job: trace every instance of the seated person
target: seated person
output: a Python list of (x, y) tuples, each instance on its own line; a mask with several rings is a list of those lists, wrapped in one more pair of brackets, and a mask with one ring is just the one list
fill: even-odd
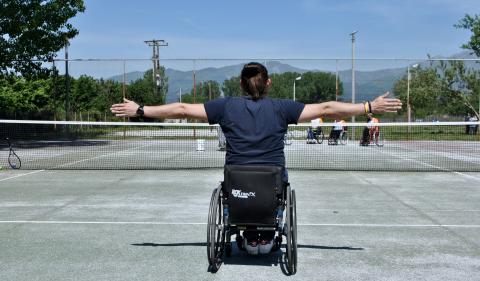
[(333, 143), (337, 144), (341, 133), (344, 129), (344, 124), (340, 121), (336, 119), (330, 133), (329, 139), (333, 141)]
[(322, 127), (320, 126), (323, 122), (322, 118), (318, 118), (311, 120), (311, 125), (307, 130), (307, 139), (309, 142), (313, 140), (313, 141), (317, 139), (317, 137), (321, 134), (322, 130)]
[(375, 135), (375, 139), (378, 139), (379, 135), (379, 130), (380, 132), (379, 126), (374, 125), (379, 123), (379, 119), (373, 117), (373, 114), (369, 113), (368, 116), (370, 119), (370, 121), (368, 121), (368, 125), (367, 126), (369, 129), (369, 141), (370, 143), (373, 142), (374, 138), (373, 138)]
[[(476, 135), (477, 133), (478, 128), (478, 124), (472, 124), (468, 125), (468, 134), (472, 135)], [(476, 116), (470, 116), (468, 121), (471, 122), (477, 122), (478, 120)]]
[[(244, 65), (240, 77), (240, 85), (244, 95), (239, 97), (230, 97), (214, 99), (203, 104), (174, 103), (155, 106), (143, 106), (127, 99), (122, 103), (112, 105), (111, 110), (117, 117), (131, 117), (142, 116), (154, 118), (187, 118), (207, 121), (211, 124), (219, 124), (225, 136), (227, 144), (226, 148), (225, 165), (273, 165), (285, 168), (284, 137), (289, 125), (308, 121), (321, 117), (337, 118), (365, 114), (367, 107), (363, 103), (354, 104), (331, 101), (317, 104), (306, 104), (287, 99), (276, 99), (268, 97), (268, 93), (273, 81), (269, 78), (267, 69), (260, 63), (253, 62)], [(242, 233), (247, 240), (247, 251), (253, 254), (258, 253), (258, 245), (264, 245), (264, 251), (272, 248), (274, 232), (269, 233), (265, 232), (260, 233), (248, 232)], [(387, 98), (388, 92), (371, 102), (371, 111), (380, 113), (387, 112), (396, 112), (402, 105), (400, 100)], [(288, 181), (287, 169), (283, 169), (283, 180)]]

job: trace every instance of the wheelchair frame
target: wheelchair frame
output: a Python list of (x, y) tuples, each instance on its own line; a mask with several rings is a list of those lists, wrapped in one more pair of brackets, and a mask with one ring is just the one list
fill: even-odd
[(277, 235), (274, 240), (272, 251), (281, 249), (282, 236), (286, 236), (286, 270), (291, 275), (295, 274), (297, 269), (297, 234), (296, 211), (296, 197), (295, 192), (288, 183), (282, 185), (281, 199), (276, 207), (285, 208), (285, 220), (283, 216), (273, 225), (251, 225), (231, 224), (229, 220), (228, 208), (225, 208), (226, 197), (225, 182), (221, 182), (219, 186), (213, 190), (211, 198), (208, 217), (207, 234), (207, 256), (209, 264), (209, 271), (214, 273), (217, 272), (223, 262), (223, 257), (230, 257), (232, 252), (231, 236), (237, 234), (236, 242), (241, 250), (243, 240), (240, 235), (240, 230), (256, 230), (260, 231), (265, 230), (275, 231)]

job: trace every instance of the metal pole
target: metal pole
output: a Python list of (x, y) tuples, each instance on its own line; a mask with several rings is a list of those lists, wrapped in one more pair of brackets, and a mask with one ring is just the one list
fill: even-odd
[[(55, 60), (52, 60), (53, 66), (52, 64), (53, 72), (53, 97), (55, 101), (53, 110), (54, 112), (54, 121), (56, 121), (57, 117), (56, 115), (57, 111), (57, 104), (58, 106), (57, 100), (58, 102), (57, 93), (57, 72), (55, 64)], [(56, 123), (54, 126), (55, 130), (56, 128)]]
[[(123, 104), (125, 97), (126, 99), (126, 62), (124, 59), (123, 64), (123, 75), (122, 92), (122, 102)], [(123, 126), (123, 137), (125, 140), (126, 136), (126, 126)], [(126, 122), (126, 118), (124, 115), (123, 120), (123, 122)]]
[(152, 80), (154, 84), (154, 96), (158, 96), (157, 95), (160, 91), (160, 74), (159, 76), (160, 71), (159, 50), (160, 46), (168, 46), (168, 43), (164, 40), (163, 40), (151, 39), (153, 40), (143, 41), (147, 44), (152, 47), (152, 60), (153, 64), (152, 75)]
[(211, 89), (211, 85), (210, 80), (208, 84), (209, 88), (209, 100), (213, 99), (212, 98)]
[(69, 121), (70, 102), (69, 99), (70, 85), (69, 76), (69, 72), (68, 49), (68, 41), (65, 46), (65, 85), (66, 89), (65, 106), (65, 121)]
[[(195, 105), (196, 101), (196, 79), (195, 60), (193, 62), (193, 102)], [(193, 134), (193, 138), (196, 139), (196, 129), (194, 126)]]
[(195, 60), (193, 63), (193, 103), (196, 103), (196, 75), (195, 64)]
[(296, 95), (295, 90), (296, 88), (295, 83), (296, 85), (296, 80), (294, 80), (293, 91), (293, 101), (297, 100), (296, 99)]
[[(351, 35), (352, 47), (352, 104), (355, 104), (355, 72), (354, 68), (355, 62), (355, 34), (359, 31), (355, 31), (350, 34)], [(352, 126), (352, 140), (355, 141), (355, 126)], [(352, 123), (355, 123), (355, 116), (352, 116), (351, 121), (352, 119)]]
[(339, 89), (338, 85), (339, 87), (338, 82), (338, 60), (336, 60), (336, 81), (335, 88), (336, 86), (335, 95), (335, 101), (338, 101), (338, 95)]
[(152, 55), (153, 68), (152, 71), (152, 81), (155, 81), (156, 65), (156, 49), (155, 45), (153, 45), (152, 52), (153, 52)]
[[(411, 79), (410, 68), (410, 63), (407, 68), (407, 120), (409, 124), (411, 121), (411, 115), (410, 98), (410, 83)], [(409, 132), (410, 130), (410, 125), (408, 128)]]

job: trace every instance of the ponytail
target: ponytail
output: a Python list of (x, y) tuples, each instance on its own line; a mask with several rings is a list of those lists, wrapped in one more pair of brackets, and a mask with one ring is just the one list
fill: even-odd
[(241, 86), (242, 90), (254, 100), (260, 99), (267, 95), (268, 89), (267, 85), (268, 77), (268, 72), (266, 68), (261, 63), (252, 62), (245, 65), (241, 73)]

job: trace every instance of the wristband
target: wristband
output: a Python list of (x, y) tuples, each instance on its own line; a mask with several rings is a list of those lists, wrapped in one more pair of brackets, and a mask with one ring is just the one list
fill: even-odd
[(137, 116), (141, 116), (140, 117), (144, 116), (144, 106), (142, 105), (140, 105), (137, 110), (136, 112)]
[(367, 101), (368, 105), (368, 109), (369, 113), (373, 113), (372, 110), (371, 104), (370, 101)]
[(364, 102), (364, 106), (365, 114), (368, 114), (369, 112), (369, 106), (368, 102)]

